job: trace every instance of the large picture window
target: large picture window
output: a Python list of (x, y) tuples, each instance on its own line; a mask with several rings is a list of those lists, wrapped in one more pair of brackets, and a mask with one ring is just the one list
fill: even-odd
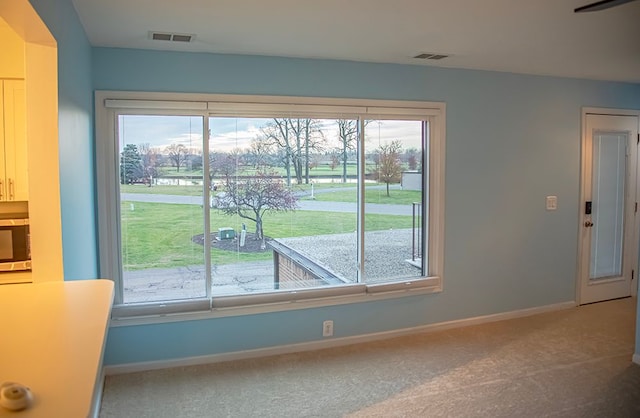
[(444, 106), (432, 103), (313, 99), (257, 98), (256, 102), (242, 101), (236, 96), (197, 97), (179, 96), (147, 97), (143, 94), (102, 92), (96, 93), (100, 219), (101, 275), (115, 279), (117, 292), (115, 312), (126, 316), (211, 309), (347, 295), (357, 297), (410, 290), (435, 291), (441, 288), (442, 262), (444, 159)]

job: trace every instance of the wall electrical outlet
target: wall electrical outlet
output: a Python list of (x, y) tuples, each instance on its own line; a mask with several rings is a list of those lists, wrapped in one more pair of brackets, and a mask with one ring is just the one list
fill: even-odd
[(329, 337), (333, 336), (333, 325), (334, 325), (332, 320), (325, 320), (323, 323), (323, 337)]
[(552, 211), (557, 210), (557, 196), (547, 196), (546, 199), (546, 209)]

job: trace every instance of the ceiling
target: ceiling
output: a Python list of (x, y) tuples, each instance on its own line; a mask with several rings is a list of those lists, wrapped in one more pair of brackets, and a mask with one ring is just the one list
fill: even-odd
[[(573, 9), (596, 0), (270, 0), (72, 0), (92, 46), (332, 59), (476, 69), (640, 83), (640, 0), (602, 11), (574, 14)], [(196, 35), (191, 43), (150, 40), (149, 31)], [(413, 58), (422, 52), (451, 55), (441, 60), (420, 60)]]

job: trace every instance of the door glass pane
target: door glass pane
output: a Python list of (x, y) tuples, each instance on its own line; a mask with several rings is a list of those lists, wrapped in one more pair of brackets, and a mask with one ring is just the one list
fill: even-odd
[(203, 117), (176, 116), (120, 115), (118, 119), (119, 129), (119, 153), (121, 243), (124, 303), (159, 301), (206, 297), (206, 288), (203, 246), (197, 241), (203, 230), (203, 182), (202, 147)]
[(364, 240), (365, 254), (364, 281), (368, 283), (383, 282), (420, 277), (424, 276), (423, 263), (425, 229), (426, 224), (423, 218), (423, 172), (424, 138), (422, 121), (388, 120), (367, 120), (365, 126), (366, 172), (365, 197), (365, 231)]
[(619, 133), (605, 132), (596, 132), (593, 137), (593, 177), (592, 182), (593, 210), (592, 215), (593, 223), (591, 239), (591, 257), (590, 276), (591, 280), (620, 276), (622, 272), (624, 218), (625, 181), (626, 175), (626, 154), (627, 136)]

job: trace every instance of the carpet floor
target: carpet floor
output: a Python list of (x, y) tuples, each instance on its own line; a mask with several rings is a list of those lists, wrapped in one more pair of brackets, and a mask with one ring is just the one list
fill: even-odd
[(223, 417), (600, 417), (640, 417), (640, 366), (631, 362), (634, 346), (636, 298), (628, 298), (521, 318), (328, 349), (252, 359), (107, 376), (100, 414), (100, 418), (125, 417), (183, 418)]

